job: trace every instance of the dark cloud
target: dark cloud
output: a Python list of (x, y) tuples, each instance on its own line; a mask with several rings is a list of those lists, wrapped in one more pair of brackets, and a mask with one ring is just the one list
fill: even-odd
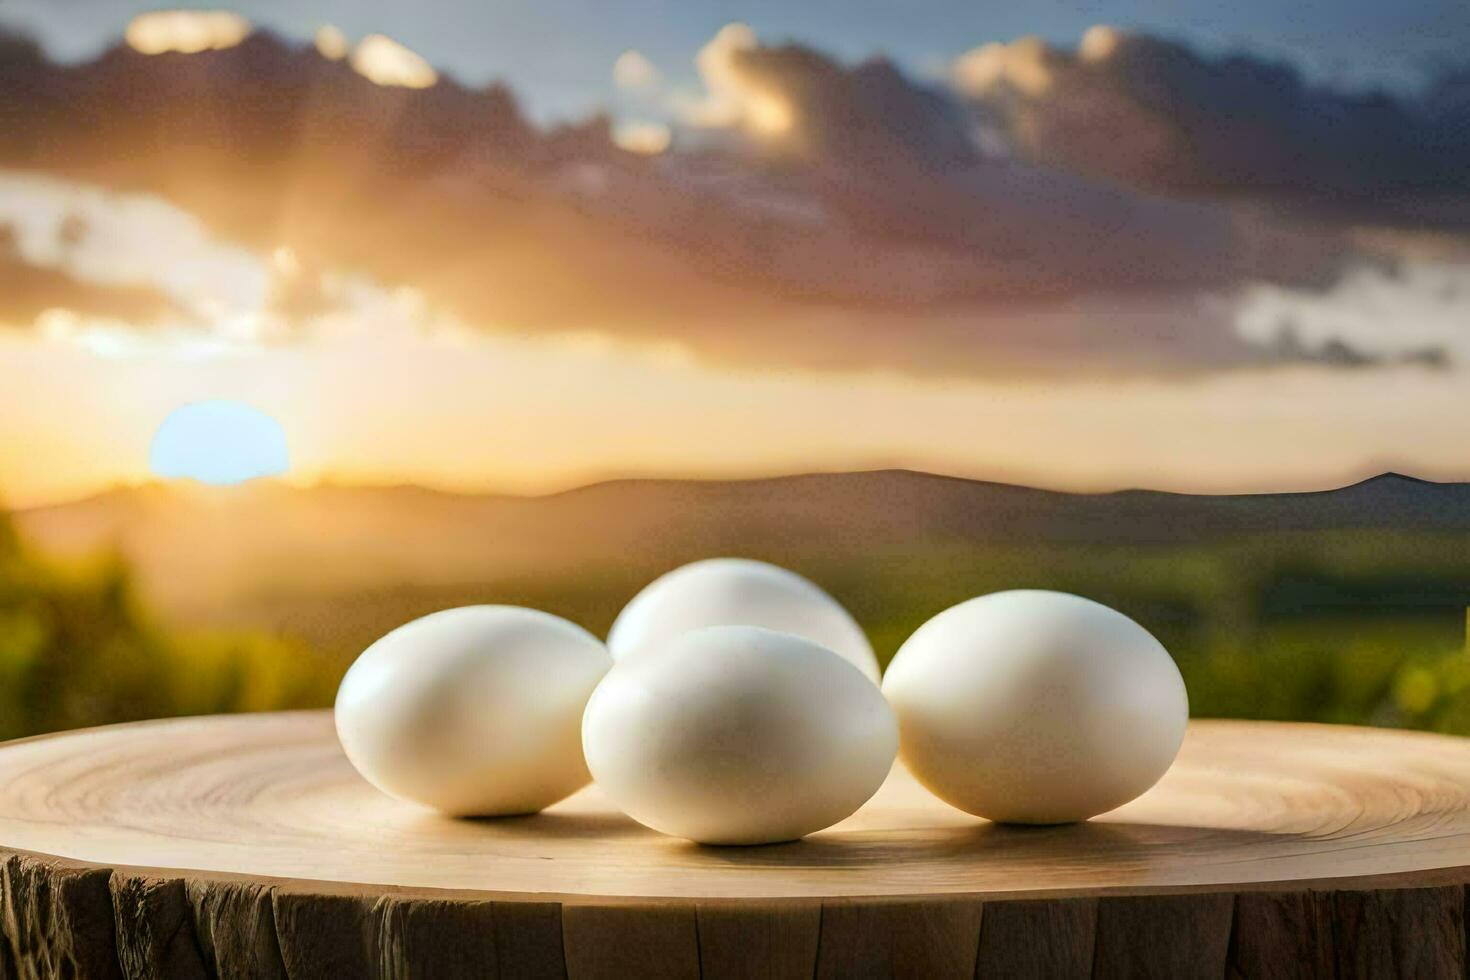
[(1470, 75), (1448, 75), (1416, 102), (1378, 94), (1349, 94), (1307, 84), (1293, 68), (1243, 55), (1207, 59), (1181, 43), (1095, 27), (1075, 52), (1056, 49), (1034, 39), (977, 49), (956, 62), (955, 84), (979, 106), (982, 119), (999, 128), (1016, 152), (1034, 163), (1170, 194), (1267, 199), (1357, 223), (1470, 228)]
[[(1057, 300), (1094, 292), (1163, 293), (1185, 289), (1218, 288), (1256, 277), (1296, 282), (1330, 279), (1345, 252), (1338, 242), (1315, 231), (1282, 226), (1269, 215), (1132, 191), (1083, 176), (1012, 160), (988, 159), (978, 151), (973, 119), (947, 93), (912, 82), (882, 58), (847, 67), (801, 45), (737, 50), (731, 54), (731, 74), (756, 97), (771, 100), (790, 115), (790, 127), (774, 133), (755, 131), (740, 144), (741, 153), (666, 162), (665, 175), (703, 180), (702, 187), (725, 188), (732, 221), (749, 223), (750, 202), (765, 203), (774, 187), (826, 219), (787, 229), (772, 220), (753, 257), (770, 259), (771, 275), (787, 287), (824, 300), (956, 305)], [(677, 222), (679, 233), (696, 236), (718, 217)], [(722, 230), (710, 248), (741, 238)]]
[(1399, 364), (1415, 365), (1432, 369), (1443, 369), (1450, 366), (1451, 356), (1444, 346), (1427, 346), (1406, 351), (1382, 353), (1364, 350), (1341, 338), (1328, 338), (1316, 346), (1309, 345), (1302, 340), (1299, 328), (1288, 319), (1282, 322), (1273, 341), (1258, 348), (1269, 360), (1287, 364), (1319, 364), (1332, 367), (1354, 369)]
[(850, 69), (815, 51), (797, 44), (735, 51), (731, 53), (732, 67), (746, 84), (771, 94), (789, 108), (792, 118), (788, 131), (775, 142), (776, 148), (822, 166), (858, 173), (883, 174), (906, 172), (933, 176), (970, 168), (978, 162), (978, 154), (968, 131), (969, 123), (961, 107), (943, 93), (914, 84), (886, 59), (876, 57)]
[(1213, 318), (1188, 319), (1197, 294), (1226, 292), (1242, 282), (1329, 283), (1356, 249), (1350, 241), (1259, 208), (1180, 200), (1055, 166), (980, 153), (974, 114), (947, 92), (915, 83), (882, 59), (848, 67), (803, 47), (750, 48), (731, 55), (733, 78), (789, 111), (789, 126), (684, 144), (660, 158), (643, 158), (617, 148), (604, 118), (548, 131), (528, 124), (506, 88), (469, 89), (448, 76), (426, 89), (380, 88), (337, 61), (261, 32), (224, 51), (147, 56), (120, 47), (87, 64), (57, 67), (25, 39), (0, 38), (0, 165), (162, 196), (206, 220), (219, 234), (265, 251), (288, 244), (311, 274), (277, 287), (275, 309), (303, 315), (322, 309), (318, 269), (361, 270), (388, 284), (411, 284), (473, 325), (522, 330), (604, 329), (680, 343), (718, 358), (971, 373), (1076, 358), (1130, 366), (1245, 362), (1251, 352)]

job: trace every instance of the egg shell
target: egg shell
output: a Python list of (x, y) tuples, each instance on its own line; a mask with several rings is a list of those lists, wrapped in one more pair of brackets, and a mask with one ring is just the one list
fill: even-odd
[(588, 764), (599, 787), (628, 815), (657, 831), (707, 844), (757, 844), (793, 840), (842, 820), (868, 800), (887, 777), (899, 744), (896, 722), (880, 692), (857, 668), (829, 650), (800, 637), (752, 626), (715, 626), (684, 633), (615, 664), (589, 700), (583, 726), (583, 743)]
[(915, 776), (940, 798), (965, 811), (997, 821), (1046, 824), (1080, 821), (1122, 805), (1150, 788), (1169, 768), (1181, 745), (1188, 719), (1187, 695), (1181, 675), (1164, 647), (1139, 624), (1109, 607), (1075, 595), (1034, 589), (989, 594), (957, 605), (928, 620), (901, 647), (886, 671), (882, 690), (899, 718), (903, 760)]
[(749, 625), (795, 634), (827, 648), (855, 665), (876, 685), (881, 672), (866, 634), (846, 609), (819, 586), (795, 572), (765, 562), (740, 558), (714, 558), (685, 565), (658, 578), (638, 593), (621, 611), (608, 634), (608, 647), (614, 659), (657, 645), (689, 630), (715, 625)]
[(484, 605), (444, 610), (413, 621), (376, 640), (350, 667), (339, 688), (335, 708), (336, 729), (347, 758), (366, 779), (387, 794), (453, 815), (491, 816), (535, 812), (567, 796), (590, 781), (580, 744), (581, 716), (591, 692), (612, 663), (600, 640), (575, 624), (543, 612), (511, 606)]

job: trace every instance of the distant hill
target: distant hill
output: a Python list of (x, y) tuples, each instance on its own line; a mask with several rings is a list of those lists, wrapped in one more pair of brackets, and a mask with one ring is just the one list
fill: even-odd
[(1271, 618), (1330, 615), (1358, 643), (1365, 616), (1408, 615), (1433, 639), (1411, 638), (1419, 646), (1457, 642), (1470, 589), (1470, 485), (1432, 483), (1391, 474), (1323, 493), (1210, 496), (1137, 491), (1073, 494), (900, 471), (878, 471), (737, 481), (630, 480), (608, 482), (545, 497), (453, 494), (412, 487), (302, 489), (265, 481), (225, 489), (186, 483), (148, 485), (12, 514), (22, 537), (47, 554), (82, 556), (110, 550), (127, 557), (151, 606), (179, 625), (259, 629), (300, 637), (332, 658), (349, 658), (388, 629), (434, 609), (479, 602), (508, 602), (548, 609), (600, 632), (639, 586), (664, 570), (701, 557), (735, 554), (777, 561), (813, 577), (854, 611), (885, 657), (924, 619), (953, 602), (1002, 587), (1050, 587), (1089, 594), (1139, 617), (1176, 649), (1209, 649), (1216, 641), (1247, 642)]
[(387, 584), (509, 580), (610, 568), (654, 570), (708, 554), (810, 553), (833, 561), (947, 545), (1013, 543), (1120, 545), (1181, 544), (1240, 534), (1354, 528), (1470, 530), (1470, 485), (1433, 483), (1391, 473), (1323, 492), (1210, 496), (1141, 491), (1074, 494), (892, 470), (734, 481), (615, 480), (543, 497), (453, 494), (414, 487), (302, 489), (265, 481), (229, 488), (167, 483), (117, 490), (75, 502), (20, 511), (12, 516), (24, 536), (46, 550), (70, 555), (114, 548), (132, 560), (146, 583), (168, 595), (205, 599), (245, 590), (329, 592)]

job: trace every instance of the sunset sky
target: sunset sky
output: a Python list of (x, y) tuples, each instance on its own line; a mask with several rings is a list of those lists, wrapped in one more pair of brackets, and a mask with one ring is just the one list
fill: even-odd
[(237, 399), (270, 414), (286, 433), (294, 482), (411, 482), (459, 489), (547, 492), (614, 475), (730, 476), (894, 466), (1075, 489), (1262, 490), (1330, 486), (1391, 467), (1431, 478), (1470, 479), (1470, 66), (1470, 5), (1448, 2), (1365, 3), (819, 4), (597, 3), (249, 3), (230, 12), (146, 13), (154, 3), (6, 1), (0, 13), (0, 241), (0, 498), (19, 506), (149, 479), (149, 442), (170, 411), (201, 399)]

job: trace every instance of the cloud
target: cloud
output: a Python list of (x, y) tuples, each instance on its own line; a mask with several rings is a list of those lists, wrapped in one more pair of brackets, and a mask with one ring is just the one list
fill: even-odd
[(1027, 161), (1157, 192), (1219, 198), (1247, 197), (1289, 204), (1314, 214), (1359, 223), (1470, 228), (1470, 106), (1463, 75), (1448, 75), (1416, 103), (1378, 94), (1349, 94), (1307, 84), (1293, 68), (1241, 54), (1209, 59), (1178, 43), (1106, 27), (1094, 27), (1074, 52), (1055, 48), (1036, 38), (978, 47), (952, 64), (951, 83), (978, 108), (981, 127)]
[(49, 312), (64, 310), (87, 316), (103, 316), (116, 318), (135, 324), (149, 324), (174, 315), (176, 310), (169, 298), (156, 289), (144, 286), (80, 283), (64, 271), (34, 265), (22, 259), (14, 231), (0, 223), (0, 328), (37, 326)]
[[(285, 341), (302, 336), (324, 316), (343, 311), (361, 313), (350, 301), (367, 287), (349, 285), (342, 274), (297, 256), (291, 248), (280, 245), (267, 257), (213, 235), (198, 218), (151, 194), (117, 193), (44, 175), (0, 173), (0, 318), (9, 326), (34, 326), (50, 338), (90, 343), (102, 336), (109, 352), (189, 339), (195, 350), (216, 350), (205, 339), (243, 345)], [(128, 342), (121, 336), (129, 331), (142, 335)]]
[[(741, 44), (726, 51), (724, 90), (743, 93), (738, 100), (749, 107), (763, 103), (780, 108), (764, 110), (781, 125), (751, 125), (756, 131), (784, 137), (774, 148), (815, 161), (871, 170), (912, 169), (935, 172), (971, 167), (978, 160), (969, 132), (969, 124), (959, 107), (943, 94), (911, 82), (890, 62), (878, 57), (849, 68), (812, 49), (797, 45), (763, 47)], [(762, 112), (747, 108), (747, 114), (757, 121)]]
[(615, 60), (612, 72), (613, 81), (620, 89), (635, 90), (645, 89), (658, 84), (661, 74), (655, 65), (639, 51), (630, 49), (624, 52)]
[(377, 85), (418, 89), (432, 86), (438, 81), (438, 74), (421, 56), (393, 39), (380, 34), (372, 34), (362, 39), (352, 51), (349, 59), (354, 70)]
[(1273, 360), (1293, 364), (1321, 364), (1339, 368), (1355, 369), (1399, 364), (1414, 365), (1436, 369), (1446, 368), (1451, 361), (1444, 347), (1430, 347), (1393, 354), (1374, 354), (1353, 346), (1338, 338), (1330, 338), (1314, 348), (1302, 342), (1293, 324), (1288, 321), (1283, 324), (1274, 341), (1259, 348)]
[(724, 26), (696, 54), (695, 63), (705, 90), (702, 95), (692, 96), (685, 93), (675, 93), (672, 104), (678, 118), (686, 124), (703, 128), (720, 128), (741, 127), (764, 136), (778, 136), (790, 130), (794, 122), (790, 104), (771, 86), (762, 84), (741, 70), (741, 58), (760, 49), (754, 30), (745, 24), (732, 23)]
[(135, 50), (143, 54), (190, 53), (227, 48), (240, 43), (252, 30), (250, 23), (238, 15), (227, 11), (211, 10), (172, 10), (144, 13), (133, 19), (128, 26), (125, 36), (127, 43)]
[(1314, 360), (1350, 367), (1402, 362), (1439, 366), (1470, 361), (1470, 265), (1429, 260), (1407, 260), (1399, 263), (1356, 266), (1327, 289), (1317, 290), (1258, 284), (1246, 289), (1233, 317), (1236, 331), (1245, 341), (1280, 358), (1291, 360)]
[[(707, 107), (742, 106), (760, 98), (781, 106), (791, 125), (776, 132), (753, 126), (738, 111), (709, 112), (742, 136), (723, 171), (742, 200), (769, 200), (753, 183), (798, 197), (827, 218), (822, 229), (801, 228), (802, 241), (787, 241), (778, 226), (767, 233), (766, 249), (804, 277), (807, 296), (837, 295), (815, 269), (824, 259), (804, 255), (819, 248), (833, 271), (840, 270), (849, 294), (866, 302), (969, 303), (1061, 298), (1094, 292), (1172, 292), (1187, 288), (1213, 288), (1255, 278), (1321, 279), (1337, 267), (1340, 245), (1310, 230), (1280, 226), (1267, 214), (1170, 199), (1015, 160), (987, 158), (976, 146), (973, 119), (947, 93), (915, 83), (882, 58), (849, 67), (803, 46), (762, 47), (739, 25), (722, 30), (698, 56), (709, 90)], [(702, 159), (689, 162), (702, 175), (715, 168)], [(680, 174), (681, 161), (671, 161), (665, 173)]]
[(314, 35), (313, 44), (319, 54), (330, 60), (339, 60), (345, 58), (350, 52), (350, 46), (346, 37), (339, 27), (329, 24), (320, 26)]
[[(36, 174), (0, 174), (0, 228), (6, 231), (12, 264), (29, 267), (33, 278), (47, 272), (74, 282), (80, 290), (131, 290), (135, 296), (157, 296), (162, 302), (148, 305), (153, 313), (170, 310), (176, 315), (202, 320), (228, 312), (263, 308), (270, 290), (270, 272), (256, 254), (216, 238), (200, 219), (152, 195), (116, 193)], [(131, 315), (130, 310), (116, 310), (114, 315)]]
[(655, 155), (663, 152), (669, 148), (672, 136), (670, 128), (667, 124), (655, 121), (637, 120), (631, 120), (615, 124), (612, 131), (613, 141), (620, 147), (631, 152), (647, 155)]
[[(23, 38), (0, 39), (0, 166), (169, 206), (196, 224), (195, 239), (249, 256), (248, 297), (222, 304), (256, 317), (308, 318), (331, 305), (322, 276), (341, 273), (413, 289), (466, 324), (507, 334), (610, 335), (727, 361), (944, 373), (1201, 370), (1262, 360), (1259, 346), (1238, 335), (1217, 305), (1246, 283), (1322, 289), (1365, 250), (1348, 236), (1244, 205), (1179, 199), (985, 150), (974, 111), (941, 87), (918, 84), (882, 58), (850, 66), (801, 46), (763, 47), (746, 28), (723, 29), (700, 53), (699, 127), (682, 124), (669, 144), (657, 118), (607, 119), (545, 130), (530, 124), (502, 85), (472, 90), (445, 74), (423, 88), (375, 85), (342, 60), (257, 30), (229, 49), (146, 57), (124, 46), (80, 66), (55, 66)], [(117, 282), (156, 283), (186, 312), (202, 311), (203, 293), (177, 280), (202, 259), (134, 238), (134, 261), (158, 267)], [(307, 275), (284, 284), (265, 258), (285, 248)], [(189, 240), (177, 226), (159, 242)]]

